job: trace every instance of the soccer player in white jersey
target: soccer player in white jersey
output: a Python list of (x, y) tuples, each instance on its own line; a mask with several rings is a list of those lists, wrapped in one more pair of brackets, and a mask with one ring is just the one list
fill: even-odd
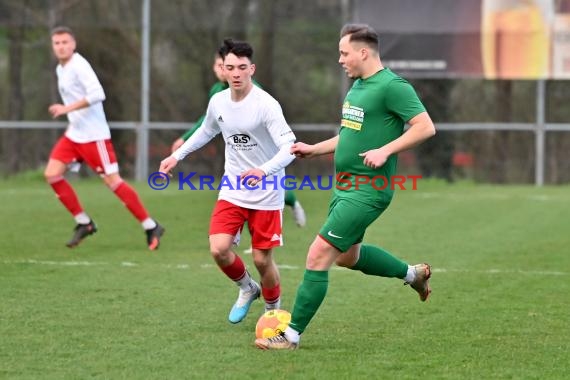
[(44, 174), (47, 181), (51, 186), (61, 202), (73, 216), (77, 224), (71, 239), (66, 245), (71, 248), (76, 246), (86, 237), (98, 231), (96, 225), (82, 207), (74, 190), (64, 177), (68, 167), (83, 162), (100, 175), (104, 182), (138, 220), (145, 231), (148, 248), (153, 251), (158, 248), (164, 228), (150, 217), (135, 190), (121, 178), (108, 124), (104, 112), (102, 103), (105, 99), (104, 91), (94, 71), (86, 59), (75, 51), (76, 43), (73, 31), (67, 27), (60, 26), (52, 29), (51, 38), (53, 52), (59, 63), (56, 69), (59, 92), (64, 104), (52, 104), (48, 109), (53, 119), (66, 114), (69, 122), (65, 133), (57, 142), (53, 148)]
[[(284, 175), (284, 168), (295, 158), (289, 151), (296, 138), (284, 117), (279, 103), (266, 92), (253, 84), (252, 79), (256, 67), (252, 62), (253, 48), (246, 42), (226, 40), (221, 50), (224, 61), (224, 68), (229, 88), (216, 94), (211, 98), (203, 125), (185, 143), (170, 156), (162, 161), (159, 170), (167, 174), (187, 155), (203, 146), (220, 132), (226, 143), (224, 177), (210, 223), (209, 236), (211, 254), (222, 271), (239, 286), (239, 295), (229, 314), (229, 321), (236, 324), (244, 319), (253, 301), (262, 295), (265, 301), (265, 310), (280, 308), (280, 279), (278, 269), (273, 258), (273, 248), (282, 245), (282, 211), (284, 207), (284, 190), (280, 183)], [(238, 237), (246, 221), (252, 237), (253, 260), (261, 279), (261, 286), (252, 278), (241, 258), (233, 251), (234, 238)]]

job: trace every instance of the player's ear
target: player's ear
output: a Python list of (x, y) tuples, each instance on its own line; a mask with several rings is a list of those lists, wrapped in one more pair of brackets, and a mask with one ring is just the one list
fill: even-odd
[(252, 77), (254, 75), (256, 67), (254, 63), (252, 63), (250, 67)]

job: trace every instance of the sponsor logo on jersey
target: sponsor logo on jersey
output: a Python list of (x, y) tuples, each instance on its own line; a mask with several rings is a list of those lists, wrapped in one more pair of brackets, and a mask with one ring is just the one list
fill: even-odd
[(228, 137), (228, 140), (230, 140), (235, 144), (247, 144), (250, 140), (251, 139), (249, 135), (243, 134), (235, 134)]
[(342, 114), (341, 127), (346, 127), (355, 130), (360, 131), (361, 129), (365, 114), (363, 108), (351, 105), (348, 101), (343, 104), (342, 110)]
[(244, 134), (235, 134), (230, 136), (226, 140), (226, 144), (230, 146), (237, 151), (250, 151), (257, 147), (257, 143), (251, 139), (251, 136)]

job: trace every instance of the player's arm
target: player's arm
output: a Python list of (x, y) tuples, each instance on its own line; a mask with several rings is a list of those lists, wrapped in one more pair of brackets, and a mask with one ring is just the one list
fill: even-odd
[(436, 134), (435, 127), (428, 113), (424, 111), (410, 119), (408, 123), (410, 126), (408, 130), (398, 138), (387, 144), (377, 149), (367, 151), (359, 154), (363, 159), (364, 165), (374, 168), (377, 168), (383, 165), (391, 155), (407, 150), (416, 146)]
[(54, 119), (58, 117), (80, 109), (85, 108), (90, 106), (90, 104), (85, 97), (80, 100), (70, 104), (66, 105), (60, 103), (52, 104), (48, 109), (49, 113), (51, 114)]
[(65, 105), (63, 104), (53, 104), (48, 109), (53, 118), (56, 118), (74, 111), (88, 107), (93, 104), (104, 101), (106, 97), (103, 88), (91, 66), (86, 61), (85, 64), (78, 66), (78, 70), (77, 77), (86, 94), (84, 98), (70, 104)]
[(408, 121), (409, 127), (407, 131), (398, 138), (383, 147), (388, 154), (395, 154), (412, 148), (420, 144), (429, 138), (435, 135), (436, 131), (434, 124), (428, 113), (424, 111)]
[(264, 122), (272, 141), (279, 150), (273, 157), (258, 167), (247, 170), (241, 174), (241, 179), (251, 176), (256, 178), (256, 180), (248, 179), (248, 184), (253, 185), (259, 181), (262, 177), (271, 175), (281, 170), (291, 163), (295, 157), (291, 152), (291, 147), (295, 140), (295, 136), (293, 132), (286, 121), (279, 103), (271, 98), (262, 108)]
[(180, 137), (174, 141), (171, 147), (171, 151), (172, 153), (182, 146), (184, 143), (186, 141), (199, 129), (202, 124), (205, 117), (205, 115), (202, 115), (194, 125), (193, 127), (188, 130)]
[(291, 152), (291, 148), (296, 138), (293, 132), (284, 117), (281, 107), (277, 101), (272, 101), (267, 105), (266, 114), (266, 126), (273, 142), (279, 149), (275, 156), (260, 166), (260, 168), (266, 176), (276, 173), (291, 163), (295, 157)]
[(168, 157), (161, 161), (159, 171), (168, 174), (176, 166), (179, 161), (183, 159), (189, 154), (199, 149), (210, 141), (215, 136), (220, 133), (220, 129), (213, 115), (214, 114), (210, 102), (205, 120), (201, 128), (180, 147)]
[(316, 144), (311, 145), (300, 142), (293, 144), (291, 148), (291, 153), (298, 157), (303, 158), (309, 158), (321, 155), (332, 153), (336, 150), (338, 143), (339, 136), (338, 135), (334, 137), (327, 140), (322, 141)]
[[(179, 148), (186, 141), (199, 129), (203, 122), (207, 114), (203, 114), (196, 122), (193, 127), (186, 131), (182, 136), (175, 140), (171, 147), (171, 151), (173, 152)], [(212, 86), (209, 91), (208, 96), (208, 101), (217, 93), (222, 91), (227, 88), (226, 83), (218, 82)]]
[(377, 168), (383, 165), (391, 155), (395, 154), (414, 147), (436, 134), (435, 126), (412, 86), (406, 81), (400, 78), (391, 82), (387, 89), (386, 101), (386, 106), (392, 113), (397, 115), (409, 124), (410, 128), (399, 137), (387, 144), (379, 148), (360, 153), (365, 165), (373, 168)]

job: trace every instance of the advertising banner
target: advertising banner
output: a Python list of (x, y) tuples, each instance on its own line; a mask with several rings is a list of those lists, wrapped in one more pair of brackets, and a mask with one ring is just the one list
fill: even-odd
[(570, 0), (354, 0), (354, 21), (370, 24), (380, 34), (380, 54), (385, 65), (404, 75), (429, 78), (478, 77), (493, 79), (570, 79)]

